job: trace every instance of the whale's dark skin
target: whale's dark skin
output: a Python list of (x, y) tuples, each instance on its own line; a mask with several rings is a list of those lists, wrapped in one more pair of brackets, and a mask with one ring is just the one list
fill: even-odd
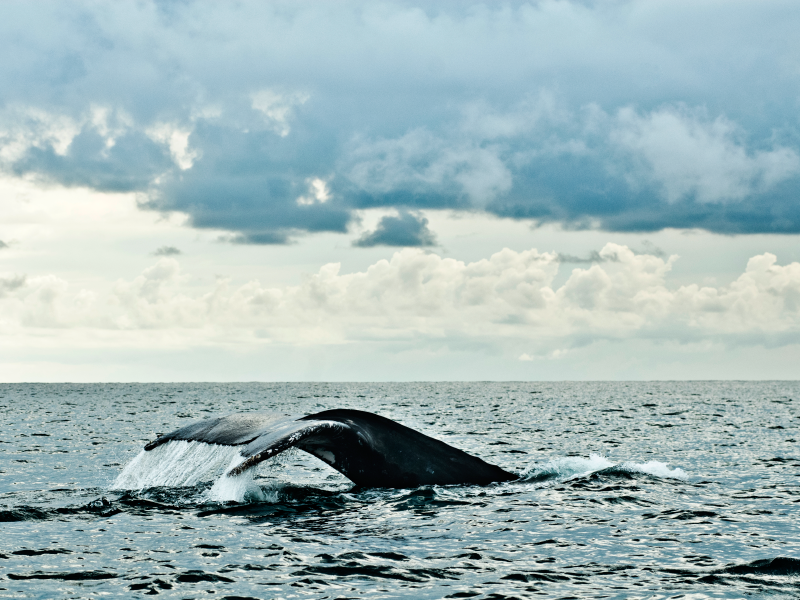
[(236, 475), (292, 447), (306, 451), (322, 460), (359, 486), (370, 487), (411, 488), (423, 485), (475, 484), (480, 485), (517, 479), (516, 475), (394, 421), (369, 412), (347, 409), (334, 409), (302, 417), (271, 413), (239, 413), (197, 422), (163, 436), (145, 446), (148, 451), (172, 440), (182, 440), (241, 447), (240, 454), (247, 459), (227, 475)]

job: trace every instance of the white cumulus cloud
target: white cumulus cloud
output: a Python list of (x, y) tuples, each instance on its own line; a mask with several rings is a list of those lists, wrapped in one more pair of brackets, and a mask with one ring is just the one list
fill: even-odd
[(131, 280), (119, 279), (102, 297), (85, 290), (73, 290), (67, 281), (48, 275), (36, 277), (8, 276), (0, 304), (4, 332), (41, 336), (72, 328), (115, 331), (121, 344), (131, 330), (168, 332), (175, 338), (202, 339), (209, 343), (280, 343), (294, 345), (319, 345), (377, 341), (424, 345), (429, 342), (474, 340), (498, 348), (523, 348), (512, 355), (522, 361), (563, 356), (569, 349), (599, 340), (641, 338), (678, 341), (719, 340), (735, 343), (790, 343), (800, 335), (800, 262), (781, 266), (769, 252), (750, 259), (744, 272), (729, 286), (670, 285), (669, 274), (676, 257), (665, 258), (635, 253), (625, 246), (609, 243), (599, 253), (600, 261), (587, 268), (575, 268), (562, 286), (553, 286), (560, 263), (557, 253), (503, 250), (485, 259), (468, 263), (408, 248), (359, 272), (341, 274), (339, 263), (326, 264), (299, 285), (271, 287), (254, 280), (236, 287), (223, 278), (203, 292), (189, 286), (176, 258), (166, 256)]

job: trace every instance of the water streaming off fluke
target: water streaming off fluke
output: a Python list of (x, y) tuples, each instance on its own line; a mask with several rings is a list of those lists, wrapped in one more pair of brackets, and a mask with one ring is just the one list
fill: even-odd
[(137, 490), (154, 487), (180, 487), (193, 486), (200, 482), (213, 480), (241, 462), (242, 458), (237, 447), (206, 444), (198, 442), (171, 441), (150, 451), (142, 451), (130, 462), (125, 466), (112, 485), (111, 489)]

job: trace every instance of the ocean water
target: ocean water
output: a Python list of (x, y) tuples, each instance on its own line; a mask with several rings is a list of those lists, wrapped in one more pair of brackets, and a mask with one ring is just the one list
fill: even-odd
[[(0, 598), (128, 598), (154, 594), (169, 598), (800, 598), (800, 382), (509, 383), (323, 384), (0, 384)], [(143, 456), (140, 448), (159, 434), (212, 415), (241, 411), (271, 411), (306, 414), (339, 407), (367, 410), (386, 416), (521, 475), (518, 481), (486, 486), (426, 486), (411, 490), (360, 489), (312, 456), (294, 450), (262, 464), (257, 471), (235, 479), (218, 476), (240, 459), (229, 449), (182, 442)]]

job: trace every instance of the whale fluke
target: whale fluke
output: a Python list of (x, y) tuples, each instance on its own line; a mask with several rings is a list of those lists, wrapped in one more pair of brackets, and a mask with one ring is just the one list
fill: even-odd
[(518, 476), (451, 446), (391, 420), (369, 412), (347, 409), (334, 409), (302, 417), (271, 413), (239, 413), (197, 422), (163, 436), (145, 446), (148, 451), (169, 441), (182, 440), (241, 447), (240, 454), (247, 459), (227, 474), (232, 477), (292, 447), (308, 452), (331, 466), (359, 486), (372, 487), (409, 488), (423, 485), (486, 484), (517, 479)]

